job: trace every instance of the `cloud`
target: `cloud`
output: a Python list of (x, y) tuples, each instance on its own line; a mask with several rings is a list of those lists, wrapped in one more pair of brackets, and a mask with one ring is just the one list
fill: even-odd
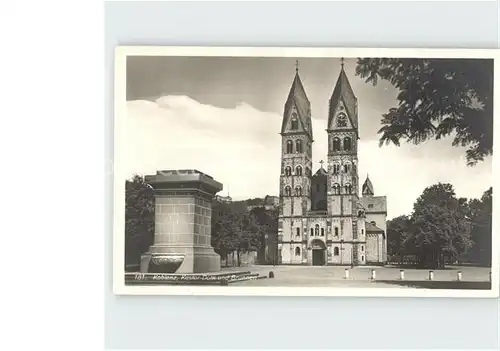
[[(126, 144), (127, 162), (125, 170), (128, 177), (134, 174), (152, 174), (161, 169), (197, 169), (212, 176), (224, 185), (223, 195), (229, 191), (233, 198), (240, 199), (278, 194), (280, 166), (280, 138), (281, 116), (275, 113), (263, 112), (243, 102), (231, 109), (202, 104), (186, 96), (164, 96), (154, 102), (139, 100), (127, 102)], [(361, 184), (368, 173), (375, 189), (376, 195), (388, 195), (388, 218), (411, 212), (414, 201), (426, 187), (439, 181), (453, 183), (458, 196), (478, 197), (492, 184), (491, 159), (472, 168), (466, 166), (462, 150), (449, 149), (449, 140), (434, 141), (418, 146), (405, 144), (400, 147), (390, 146), (379, 147), (376, 140), (359, 140), (359, 174)], [(313, 151), (314, 171), (318, 168), (320, 159), (326, 160), (327, 140), (325, 120), (313, 120), (315, 140)]]

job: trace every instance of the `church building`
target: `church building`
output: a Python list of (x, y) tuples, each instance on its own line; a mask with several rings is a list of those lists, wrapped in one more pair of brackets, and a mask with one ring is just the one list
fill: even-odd
[(386, 217), (387, 213), (387, 196), (375, 196), (374, 188), (368, 176), (361, 188), (361, 197), (359, 193), (358, 156), (359, 124), (358, 119), (358, 102), (349, 82), (341, 59), (341, 71), (330, 99), (326, 130), (328, 141), (327, 163), (320, 161), (320, 168), (313, 173), (312, 145), (314, 141), (311, 118), (311, 105), (297, 70), (284, 109), (281, 131), (282, 144), (281, 161), (278, 231), (278, 255), (280, 264), (316, 265), (381, 265), (387, 261)]

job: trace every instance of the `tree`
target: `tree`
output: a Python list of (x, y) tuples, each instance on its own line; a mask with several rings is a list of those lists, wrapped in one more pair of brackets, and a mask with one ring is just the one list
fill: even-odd
[(278, 217), (277, 209), (267, 209), (264, 207), (256, 207), (251, 210), (251, 214), (255, 219), (259, 227), (259, 236), (260, 234), (259, 243), (260, 248), (259, 253), (259, 260), (268, 262), (268, 257), (266, 257), (266, 247), (268, 248), (272, 257), (271, 261), (275, 263), (277, 262), (276, 252), (277, 248)]
[(125, 239), (125, 265), (139, 264), (141, 255), (149, 249), (149, 246), (153, 244), (154, 238), (154, 190), (146, 183), (142, 177), (135, 175), (131, 180), (127, 180), (125, 184)]
[(407, 244), (415, 249), (419, 259), (419, 264), (423, 266), (435, 268), (444, 266), (445, 260), (445, 256), (456, 259), (459, 254), (467, 250), (471, 247), (472, 243), (470, 231), (470, 222), (466, 217), (463, 208), (463, 202), (456, 198), (455, 193), (451, 184), (446, 184), (440, 183), (426, 188), (422, 194), (417, 200), (414, 205), (414, 211), (412, 215), (413, 230), (407, 240)]
[(227, 255), (235, 250), (237, 245), (232, 223), (234, 215), (234, 209), (230, 204), (219, 202), (214, 202), (212, 209), (212, 224), (211, 243), (217, 253), (223, 258), (224, 258), (227, 265)]
[(472, 166), (493, 152), (493, 59), (433, 59), (359, 58), (355, 73), (375, 85), (379, 79), (386, 80), (399, 90), (398, 99), (399, 105), (390, 109), (381, 119), (382, 127), (379, 131), (380, 136), (380, 145), (392, 143), (399, 147), (401, 140), (418, 144), (431, 138), (440, 139), (447, 136), (453, 136), (452, 145), (466, 147), (466, 157), (468, 165)]
[(473, 199), (468, 202), (468, 216), (471, 222), (471, 233), (473, 244), (470, 260), (471, 259), (485, 266), (491, 266), (492, 246), (492, 189), (491, 187), (486, 191), (484, 193), (480, 200), (478, 199)]
[(400, 262), (402, 262), (404, 255), (408, 253), (408, 245), (407, 241), (411, 235), (412, 226), (411, 217), (404, 215), (393, 218), (393, 219), (387, 222), (387, 238), (388, 254), (392, 256), (399, 256)]
[(237, 262), (239, 267), (241, 265), (240, 256), (240, 252), (247, 252), (253, 250), (258, 250), (260, 247), (260, 240), (262, 228), (257, 221), (255, 217), (251, 213), (247, 212), (238, 213), (233, 220), (233, 229), (237, 236), (237, 245), (236, 249), (237, 253)]
[[(212, 212), (212, 245), (217, 253), (223, 257), (227, 264), (227, 254), (236, 252), (237, 256), (237, 264), (240, 265), (240, 256), (241, 252), (246, 252), (255, 250), (259, 251), (265, 243), (265, 235), (276, 228), (277, 232), (277, 216), (273, 216), (272, 211), (268, 211), (261, 207), (254, 208), (248, 212), (246, 205), (239, 202), (225, 203), (214, 201)], [(273, 226), (273, 217), (276, 222), (276, 226)]]

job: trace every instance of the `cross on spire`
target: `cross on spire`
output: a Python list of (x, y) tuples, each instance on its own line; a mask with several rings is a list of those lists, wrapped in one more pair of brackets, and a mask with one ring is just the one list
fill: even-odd
[(295, 63), (296, 69), (296, 73), (298, 73), (299, 67), (299, 60), (296, 60), (296, 65)]
[(323, 167), (323, 165), (324, 161), (322, 160), (319, 162), (321, 166), (322, 169)]
[(344, 58), (343, 57), (340, 59), (341, 63), (341, 69), (345, 68), (344, 67)]

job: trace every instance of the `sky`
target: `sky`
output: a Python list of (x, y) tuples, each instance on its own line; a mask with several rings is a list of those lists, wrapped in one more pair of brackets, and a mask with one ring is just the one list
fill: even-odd
[[(151, 174), (163, 169), (195, 169), (212, 176), (225, 187), (219, 195), (228, 195), (237, 200), (278, 194), (281, 145), (280, 129), (284, 105), (295, 74), (296, 58), (179, 57), (135, 56), (127, 59), (126, 146), (127, 162), (125, 169), (127, 176)], [(356, 63), (355, 59), (345, 58), (344, 67), (358, 101), (359, 127), (359, 175), (361, 184), (369, 173), (376, 195), (387, 196), (388, 206), (388, 219), (411, 212), (415, 201), (426, 187), (439, 182), (452, 183), (459, 197), (479, 197), (492, 185), (492, 168), (491, 157), (474, 167), (466, 166), (464, 149), (451, 146), (451, 139), (433, 140), (420, 145), (403, 144), (399, 147), (392, 145), (379, 147), (380, 116), (397, 105), (397, 90), (388, 83), (380, 80), (375, 86), (354, 75)], [(340, 58), (301, 58), (298, 63), (300, 76), (311, 104), (314, 137), (313, 152), (313, 173), (320, 167), (319, 160), (326, 160), (327, 146), (326, 126), (329, 101), (340, 70)]]

